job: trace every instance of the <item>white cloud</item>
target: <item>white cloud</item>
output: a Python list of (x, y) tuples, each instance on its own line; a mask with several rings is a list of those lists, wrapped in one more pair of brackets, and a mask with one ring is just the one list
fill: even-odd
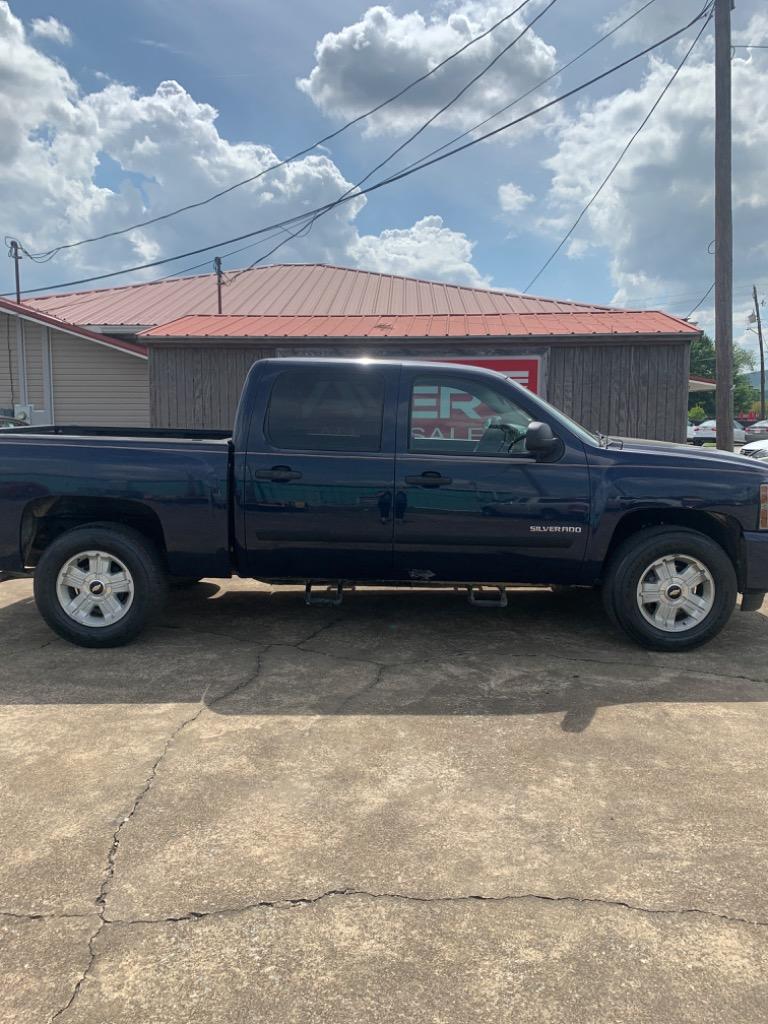
[[(0, 64), (4, 69), (5, 88), (0, 95), (0, 206), (5, 212), (3, 232), (19, 237), (30, 251), (44, 251), (63, 242), (104, 233), (196, 201), (275, 164), (280, 157), (267, 144), (249, 141), (231, 142), (218, 133), (216, 109), (195, 99), (176, 81), (163, 82), (148, 96), (115, 81), (94, 92), (83, 94), (65, 69), (33, 47), (7, 3), (0, 0)], [(125, 236), (70, 250), (41, 267), (27, 258), (22, 266), (23, 282), (28, 288), (142, 262), (199, 247), (327, 203), (344, 193), (351, 185), (327, 153), (317, 153), (291, 163), (209, 205)], [(443, 226), (439, 218), (427, 218), (405, 233), (411, 240), (409, 257), (404, 259), (406, 240), (396, 243), (397, 232), (361, 237), (354, 222), (367, 200), (359, 196), (317, 221), (310, 233), (287, 244), (273, 259), (365, 264), (366, 258), (401, 260), (413, 273), (442, 275), (452, 265), (465, 280), (481, 279), (471, 264), (472, 242)], [(225, 264), (231, 268), (260, 257), (268, 246), (261, 245)], [(167, 273), (196, 261), (188, 260), (153, 273)]]
[(441, 216), (431, 215), (420, 219), (409, 228), (384, 230), (378, 235), (362, 235), (350, 248), (350, 253), (360, 266), (381, 272), (409, 276), (421, 276), (479, 287), (488, 287), (489, 283), (472, 264), (473, 242), (464, 234), (445, 227)]
[(72, 41), (72, 35), (70, 29), (52, 16), (47, 18), (36, 18), (31, 21), (31, 31), (33, 36), (51, 40), (57, 42), (62, 45), (70, 45)]
[[(601, 247), (609, 259), (617, 304), (664, 305), (685, 316), (713, 280), (713, 259), (706, 249), (713, 237), (713, 65), (706, 47), (698, 59), (686, 66), (578, 229), (576, 239), (583, 244), (570, 254), (578, 256), (584, 245)], [(674, 69), (665, 62), (654, 58), (641, 85), (584, 106), (560, 132), (557, 151), (545, 164), (553, 174), (547, 202), (551, 216), (540, 223), (555, 238), (574, 220), (660, 92)], [(765, 227), (768, 217), (768, 91), (765, 87), (768, 64), (766, 51), (754, 51), (751, 57), (736, 56), (732, 63), (734, 97), (734, 203), (736, 311), (752, 280), (765, 281)], [(711, 297), (697, 315), (704, 325), (711, 327)]]
[[(360, 115), (422, 75), (507, 13), (506, 4), (466, 0), (441, 6), (428, 19), (416, 10), (397, 16), (390, 7), (371, 6), (358, 21), (335, 32), (328, 32), (315, 46), (315, 64), (308, 76), (296, 83), (324, 114), (345, 120)], [(493, 33), (471, 47), (445, 67), (365, 123), (368, 133), (401, 132), (417, 127), (461, 89), (485, 65), (519, 33), (530, 16), (516, 15)], [(556, 52), (532, 28), (511, 51), (436, 123), (469, 128), (553, 72)]]
[(521, 212), (534, 201), (534, 197), (526, 192), (519, 186), (513, 182), (500, 185), (498, 189), (498, 198), (502, 211), (508, 214), (513, 214)]
[[(675, 0), (675, 3), (659, 2), (653, 4), (612, 36), (613, 46), (619, 46), (628, 43), (649, 43), (665, 37), (688, 22), (699, 13), (703, 6), (703, 0)], [(639, 0), (630, 0), (602, 20), (598, 26), (598, 32), (604, 33), (612, 30), (640, 7)]]

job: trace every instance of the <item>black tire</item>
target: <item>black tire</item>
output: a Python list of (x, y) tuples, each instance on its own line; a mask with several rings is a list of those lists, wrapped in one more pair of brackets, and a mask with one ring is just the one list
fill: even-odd
[[(34, 582), (34, 595), (39, 612), (52, 630), (65, 639), (80, 646), (92, 648), (111, 648), (125, 645), (135, 639), (162, 607), (166, 594), (166, 580), (161, 558), (155, 546), (137, 531), (127, 527), (105, 524), (92, 524), (71, 530), (59, 536), (43, 553), (36, 568)], [(79, 622), (69, 616), (59, 600), (58, 589), (59, 575), (70, 560), (80, 552), (99, 551), (112, 556), (128, 570), (132, 579), (133, 591), (130, 606), (118, 621), (110, 625), (90, 625)]]
[(700, 447), (704, 446), (704, 442), (705, 443), (703, 439), (694, 439), (691, 443), (695, 446)]
[[(662, 526), (645, 529), (625, 540), (614, 554), (607, 570), (602, 590), (605, 609), (612, 622), (643, 647), (653, 650), (673, 652), (689, 650), (705, 643), (718, 634), (727, 623), (734, 609), (738, 591), (737, 578), (731, 559), (721, 546), (707, 536), (693, 530)], [(642, 615), (637, 592), (643, 574), (656, 559), (673, 554), (690, 555), (705, 566), (714, 582), (714, 595), (711, 608), (702, 621), (681, 632), (668, 632), (653, 625)]]

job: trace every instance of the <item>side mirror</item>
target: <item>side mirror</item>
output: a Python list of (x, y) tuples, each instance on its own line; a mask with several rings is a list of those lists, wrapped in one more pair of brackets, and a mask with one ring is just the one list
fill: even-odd
[(544, 422), (534, 421), (529, 424), (526, 432), (525, 441), (526, 450), (539, 458), (543, 458), (556, 452), (561, 444), (560, 440), (554, 435), (550, 426)]

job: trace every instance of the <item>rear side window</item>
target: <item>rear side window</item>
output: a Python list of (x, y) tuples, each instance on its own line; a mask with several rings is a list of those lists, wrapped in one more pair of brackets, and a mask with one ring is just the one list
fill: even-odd
[(266, 433), (272, 445), (281, 449), (318, 451), (375, 452), (381, 449), (384, 402), (384, 383), (382, 377), (366, 370), (312, 369), (288, 370), (280, 374), (272, 389), (267, 416)]

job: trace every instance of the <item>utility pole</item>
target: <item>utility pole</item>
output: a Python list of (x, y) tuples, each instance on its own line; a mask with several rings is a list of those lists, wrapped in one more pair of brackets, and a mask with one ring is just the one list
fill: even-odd
[(19, 263), (22, 257), (19, 252), (18, 242), (12, 239), (9, 244), (9, 257), (14, 260), (15, 280), (16, 302), (21, 303), (20, 280), (20, 272)]
[(760, 307), (756, 285), (753, 285), (753, 295), (759, 347), (760, 365), (760, 419), (764, 420), (766, 416), (765, 377), (765, 366), (764, 347)]
[(217, 255), (214, 259), (214, 265), (217, 278), (217, 301), (218, 313), (222, 314), (222, 273), (221, 258)]
[(733, 391), (733, 244), (732, 221), (732, 144), (731, 121), (731, 18), (732, 0), (715, 0), (715, 332), (717, 389), (716, 398), (716, 443), (718, 448), (733, 452), (734, 440), (733, 424), (734, 416)]

